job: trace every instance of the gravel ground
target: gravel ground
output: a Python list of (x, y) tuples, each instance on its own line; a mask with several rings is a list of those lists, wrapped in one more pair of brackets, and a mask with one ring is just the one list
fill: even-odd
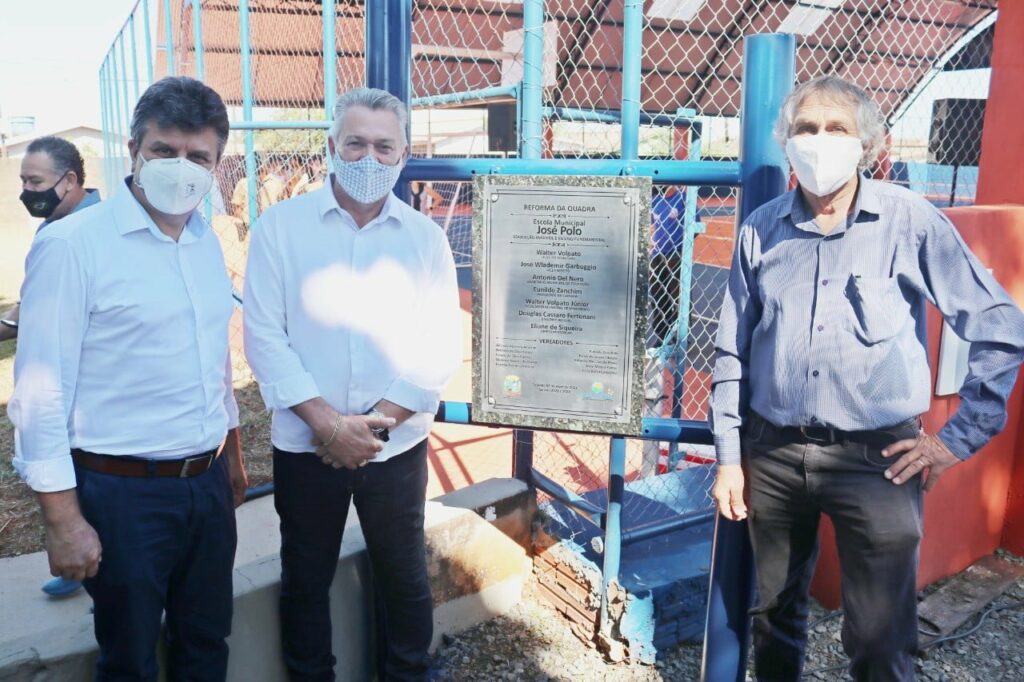
[[(607, 663), (596, 649), (585, 645), (571, 633), (563, 618), (543, 602), (530, 585), (521, 601), (506, 615), (447, 639), (434, 657), (439, 679), (466, 682), (530, 681), (535, 682), (659, 681), (694, 682), (699, 679), (701, 649), (699, 645), (687, 644), (670, 651), (655, 666)], [(967, 637), (930, 648), (917, 660), (918, 680), (933, 682), (1021, 682), (1024, 678), (1024, 608), (1010, 608), (992, 613), (978, 631)], [(810, 637), (805, 676), (807, 680), (851, 680), (845, 672), (846, 659), (840, 644), (841, 615), (813, 625)], [(991, 604), (996, 607), (1024, 603), (1024, 578)], [(832, 614), (814, 603), (811, 616), (812, 623)], [(974, 616), (958, 632), (965, 632), (977, 623), (979, 616)], [(1024, 560), (1002, 552), (1005, 558), (1023, 565)], [(927, 593), (939, 588), (943, 582), (930, 587)]]

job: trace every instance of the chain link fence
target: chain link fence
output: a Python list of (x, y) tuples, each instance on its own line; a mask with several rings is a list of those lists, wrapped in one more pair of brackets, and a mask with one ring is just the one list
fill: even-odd
[[(972, 203), (977, 179), (977, 151), (996, 1), (780, 0), (647, 0), (643, 5), (640, 157), (666, 159), (733, 159), (738, 152), (742, 38), (752, 33), (787, 32), (797, 34), (797, 80), (832, 72), (864, 86), (881, 105), (890, 130), (890, 149), (873, 172), (922, 194), (939, 206)], [(249, 0), (253, 111), (248, 120), (267, 123), (261, 130), (233, 130), (213, 193), (204, 207), (221, 241), (237, 290), (242, 291), (249, 224), (267, 205), (321, 187), (326, 173), (322, 3), (314, 0)], [(416, 0), (413, 4), (411, 89), (413, 100), (411, 151), (418, 157), (516, 156), (524, 49), (523, 3), (506, 0)], [(735, 188), (658, 186), (652, 195), (651, 258), (647, 399), (649, 415), (705, 420), (717, 322), (731, 254), (737, 201)], [(603, 0), (547, 0), (543, 11), (543, 157), (579, 159), (620, 155), (624, 2)], [(132, 105), (150, 80), (171, 73), (202, 77), (225, 97), (234, 124), (246, 122), (242, 105), (239, 0), (202, 0), (198, 18), (191, 0), (143, 0), (114, 44), (102, 70), (105, 131), (126, 136)], [(544, 432), (535, 438), (535, 465), (540, 472), (578, 494), (600, 497), (608, 479), (608, 438)], [(459, 268), (471, 267), (471, 185), (459, 182), (415, 182), (409, 187), (412, 205), (434, 219), (447, 234)], [(713, 471), (708, 448), (637, 442), (628, 444), (627, 480), (665, 480), (664, 495), (677, 494), (668, 481), (677, 471), (698, 472), (705, 491)], [(338, 1), (334, 67), (338, 91), (362, 84), (365, 66), (364, 3)], [(110, 154), (108, 179), (125, 174), (128, 161)], [(255, 151), (255, 167), (246, 169), (246, 144)], [(235, 352), (239, 375), (248, 377), (242, 353)], [(657, 485), (649, 485), (650, 499), (658, 500)], [(234, 343), (240, 348), (240, 327), (236, 322)]]

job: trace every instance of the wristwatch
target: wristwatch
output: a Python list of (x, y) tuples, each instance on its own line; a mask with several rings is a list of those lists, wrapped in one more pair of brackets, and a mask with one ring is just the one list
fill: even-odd
[[(389, 431), (388, 427), (370, 427), (370, 430), (377, 439), (385, 443), (389, 441)], [(372, 408), (364, 414), (366, 416), (384, 419), (389, 417), (375, 408)]]

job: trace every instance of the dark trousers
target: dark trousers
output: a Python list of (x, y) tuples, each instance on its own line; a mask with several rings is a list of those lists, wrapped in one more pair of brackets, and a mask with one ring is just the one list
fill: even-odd
[(169, 680), (222, 681), (226, 676), (228, 649), (225, 639), (230, 633), (233, 600), (232, 574), (236, 540), (235, 516), (226, 460), (222, 456), (208, 471), (191, 478), (132, 478), (99, 473), (76, 466), (77, 492), (83, 515), (98, 533), (103, 554), (97, 576), (83, 582), (94, 603), (94, 627), (100, 651), (95, 679), (105, 681), (157, 680), (158, 668), (156, 655), (162, 616), (166, 611), (167, 671)]
[(407, 451), (381, 463), (372, 463), (355, 470), (335, 469), (322, 463), (313, 453), (274, 452), (275, 507), (280, 518), (282, 575), (280, 609), (284, 658), (292, 681), (330, 681), (335, 679), (328, 591), (337, 568), (342, 537), (350, 502), (354, 500), (369, 555), (377, 594), (383, 601), (385, 641), (377, 643), (385, 648), (383, 670), (379, 671), (382, 680), (426, 680), (429, 662), (428, 650), (432, 637), (433, 609), (427, 574), (423, 528), (427, 477), (426, 440)]
[(895, 461), (883, 458), (879, 451), (896, 440), (916, 437), (918, 427), (916, 421), (870, 434), (869, 443), (848, 441), (827, 445), (783, 438), (778, 431), (755, 414), (744, 438), (744, 461), (750, 497), (749, 525), (756, 566), (759, 602), (752, 612), (756, 671), (758, 682), (799, 681), (807, 638), (808, 592), (818, 551), (817, 534), (820, 514), (828, 514), (835, 528), (841, 571), (842, 604), (845, 614), (841, 640), (850, 660), (850, 673), (857, 682), (913, 681), (914, 660), (918, 645), (916, 578), (921, 531), (922, 491), (920, 475), (899, 487), (883, 477), (883, 471)]

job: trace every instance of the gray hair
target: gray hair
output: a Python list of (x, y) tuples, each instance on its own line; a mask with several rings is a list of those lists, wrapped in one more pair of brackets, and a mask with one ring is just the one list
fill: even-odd
[(407, 129), (409, 115), (407, 106), (399, 99), (387, 91), (374, 88), (359, 87), (348, 91), (339, 96), (334, 107), (333, 120), (330, 130), (330, 137), (336, 141), (341, 131), (343, 118), (348, 109), (353, 106), (361, 106), (371, 110), (385, 110), (394, 113), (398, 120), (401, 131), (401, 141), (403, 145), (408, 144)]
[(774, 133), (780, 144), (784, 145), (790, 136), (790, 132), (797, 113), (806, 100), (812, 96), (849, 106), (852, 110), (864, 151), (859, 166), (862, 170), (871, 166), (884, 151), (886, 135), (884, 123), (879, 107), (863, 89), (851, 82), (834, 75), (824, 75), (805, 82), (797, 86), (785, 99), (775, 124)]

